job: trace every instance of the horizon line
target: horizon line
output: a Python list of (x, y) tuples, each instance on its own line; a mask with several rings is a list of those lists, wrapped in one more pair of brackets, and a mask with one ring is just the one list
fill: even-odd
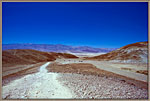
[[(102, 48), (100, 46), (93, 46), (93, 45), (71, 45), (71, 44), (59, 44), (59, 43), (2, 43), (2, 46), (3, 44), (39, 44), (39, 45), (44, 45), (45, 44), (45, 45), (64, 45), (64, 46), (73, 46), (73, 47), (80, 47), (81, 46), (82, 47)], [(138, 41), (138, 42), (134, 42), (134, 43), (138, 43), (138, 42), (148, 42), (148, 41)], [(115, 48), (120, 48), (120, 47), (115, 47)], [(133, 44), (133, 43), (130, 43), (130, 44)], [(129, 44), (126, 44), (126, 45), (129, 45)], [(121, 46), (122, 48), (123, 46)], [(105, 46), (105, 47), (107, 47)], [(125, 45), (124, 45), (125, 46)], [(113, 48), (114, 48), (114, 47)]]
[[(62, 45), (67, 46), (80, 47), (86, 47), (97, 48), (101, 48), (103, 47), (99, 47), (88, 45), (75, 45), (61, 44), (54, 44), (50, 43), (52, 44), (48, 43), (2, 43), (2, 45), (6, 45), (17, 44), (26, 44), (31, 45), (29, 44), (38, 45)], [(110, 48), (112, 49), (116, 49), (121, 47), (114, 47), (116, 48)], [(106, 46), (105, 48), (107, 48)], [(108, 46), (108, 48), (109, 48), (109, 47)]]

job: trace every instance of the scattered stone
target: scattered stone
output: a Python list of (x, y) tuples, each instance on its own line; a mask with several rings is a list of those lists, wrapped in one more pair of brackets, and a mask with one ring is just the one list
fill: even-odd
[(87, 99), (121, 99), (148, 99), (148, 90), (143, 88), (144, 89), (141, 89), (135, 86), (136, 85), (129, 84), (124, 80), (120, 80), (116, 78), (103, 76), (85, 75), (80, 74), (62, 73), (60, 77), (57, 79), (61, 82), (62, 82), (76, 94), (76, 98), (82, 99), (80, 98)]

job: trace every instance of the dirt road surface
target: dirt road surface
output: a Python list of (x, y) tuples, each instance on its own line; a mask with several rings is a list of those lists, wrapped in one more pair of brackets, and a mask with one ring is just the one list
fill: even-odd
[[(128, 98), (139, 99), (143, 99), (147, 98), (147, 89), (139, 88), (134, 85), (129, 84), (124, 81), (121, 81), (117, 78), (105, 77), (101, 77), (90, 75), (75, 74), (69, 73), (56, 73), (50, 72), (45, 68), (52, 62), (47, 62), (39, 68), (39, 72), (38, 73), (30, 74), (18, 79), (11, 82), (7, 85), (2, 87), (2, 98), (5, 99), (69, 99), (80, 98), (78, 99), (85, 98), (96, 98), (100, 99), (105, 98), (124, 98), (122, 99)], [(89, 63), (94, 65), (98, 68), (118, 74), (131, 78), (138, 80), (140, 80), (146, 82), (147, 80), (147, 76), (142, 74), (135, 73), (121, 70), (122, 69), (116, 68), (107, 62), (97, 61), (92, 61), (76, 59), (58, 59), (54, 62), (58, 62), (63, 64), (76, 63)]]
[(145, 82), (147, 82), (147, 75), (136, 73), (122, 70), (118, 68), (116, 68), (107, 62), (102, 61), (98, 61), (86, 60), (72, 59), (58, 59), (55, 61), (63, 64), (76, 63), (89, 63), (95, 65), (96, 67), (101, 69), (104, 70), (115, 73), (120, 75), (124, 75), (123, 76), (131, 78), (137, 80)]
[(46, 67), (47, 66), (51, 63), (49, 62), (47, 62), (47, 63), (41, 66), (38, 73), (27, 75), (20, 79), (14, 81), (7, 85), (2, 87), (2, 98), (5, 99), (34, 99), (38, 98), (43, 99), (63, 99), (72, 98), (73, 96), (69, 89), (62, 85), (57, 79), (58, 76), (59, 78), (59, 74), (55, 73), (48, 73)]

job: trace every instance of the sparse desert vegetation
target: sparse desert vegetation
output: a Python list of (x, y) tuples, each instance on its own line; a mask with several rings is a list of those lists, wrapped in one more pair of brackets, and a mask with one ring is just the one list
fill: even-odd
[(148, 75), (148, 70), (139, 70), (135, 72), (143, 74)]
[(130, 71), (142, 74), (147, 75), (148, 75), (148, 70), (137, 70), (129, 68), (125, 68), (123, 67), (120, 69)]

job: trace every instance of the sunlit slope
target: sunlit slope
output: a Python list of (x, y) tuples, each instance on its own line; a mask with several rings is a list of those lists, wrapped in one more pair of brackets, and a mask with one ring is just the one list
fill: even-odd
[(114, 51), (110, 52), (106, 54), (101, 55), (93, 57), (86, 57), (86, 59), (102, 60), (107, 61), (121, 62), (136, 63), (147, 63), (148, 55), (148, 42), (138, 42), (136, 43), (130, 44), (120, 48)]
[(52, 53), (47, 52), (43, 52), (35, 50), (27, 49), (12, 49), (14, 50), (10, 50), (2, 51), (2, 62), (3, 66), (11, 66), (16, 65), (29, 64), (41, 62), (52, 61), (56, 60), (58, 58), (79, 58), (74, 55), (63, 53), (58, 53), (50, 52)]

